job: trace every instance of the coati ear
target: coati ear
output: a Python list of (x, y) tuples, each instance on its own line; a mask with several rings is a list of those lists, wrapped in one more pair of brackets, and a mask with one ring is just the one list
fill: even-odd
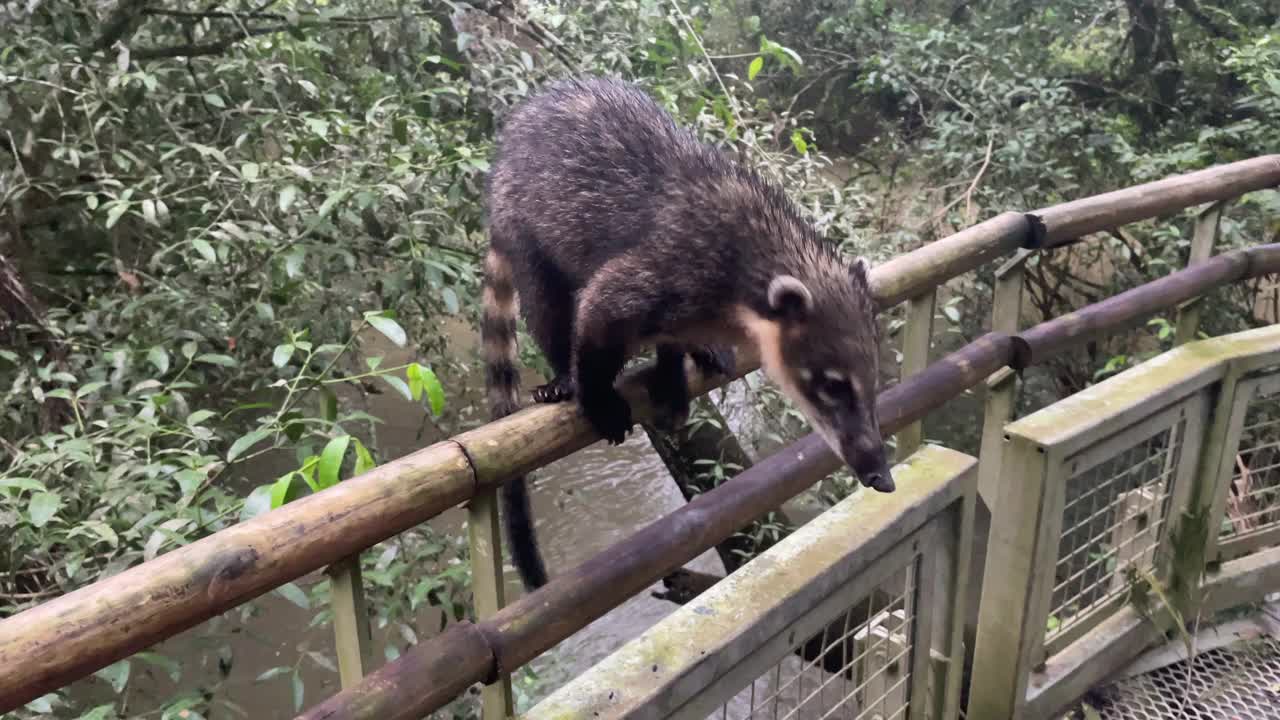
[(774, 313), (789, 321), (797, 321), (802, 320), (810, 314), (813, 306), (813, 298), (808, 288), (798, 279), (789, 275), (777, 275), (771, 281), (768, 288), (768, 302)]
[(850, 265), (850, 276), (856, 280), (860, 280), (863, 285), (867, 285), (869, 281), (870, 264), (865, 257), (860, 256)]

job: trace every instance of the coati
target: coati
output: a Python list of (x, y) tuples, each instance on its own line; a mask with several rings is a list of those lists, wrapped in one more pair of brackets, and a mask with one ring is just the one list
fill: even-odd
[[(557, 81), (512, 108), (500, 131), (485, 188), (490, 246), (485, 260), (482, 332), (489, 406), (494, 420), (517, 411), (516, 308), (554, 371), (554, 378), (531, 393), (537, 403), (574, 400), (592, 427), (611, 444), (621, 444), (632, 425), (631, 407), (613, 386), (624, 363), (644, 346), (656, 345), (656, 365), (648, 389), (660, 421), (671, 427), (687, 417), (689, 394), (684, 359), (687, 354), (702, 373), (725, 371), (733, 366), (731, 347), (755, 347), (763, 368), (865, 485), (887, 493), (893, 489), (876, 413), (879, 337), (865, 259), (845, 263), (779, 188), (682, 129), (644, 90), (620, 80), (588, 77)], [(528, 590), (544, 585), (547, 576), (537, 549), (524, 478), (505, 485), (504, 511), (514, 562)]]

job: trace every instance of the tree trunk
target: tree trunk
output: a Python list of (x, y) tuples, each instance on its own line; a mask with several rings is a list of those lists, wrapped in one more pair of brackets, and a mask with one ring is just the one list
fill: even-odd
[[(648, 424), (641, 424), (652, 444), (671, 474), (686, 501), (727, 481), (752, 465), (752, 459), (729, 429), (726, 420), (707, 396), (692, 402), (692, 415), (696, 420), (674, 433), (666, 433)], [(776, 510), (718, 545), (716, 550), (729, 574), (776, 542), (780, 537), (764, 525), (770, 518), (789, 529), (793, 527), (781, 510)], [(710, 471), (713, 466), (708, 461), (717, 462), (723, 470), (723, 481)]]

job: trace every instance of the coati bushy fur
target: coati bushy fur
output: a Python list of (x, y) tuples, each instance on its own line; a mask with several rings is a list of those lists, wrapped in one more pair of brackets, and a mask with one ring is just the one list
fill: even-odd
[[(619, 80), (588, 77), (558, 81), (514, 107), (502, 125), (486, 186), (490, 246), (485, 263), (483, 339), (490, 413), (495, 420), (519, 409), (515, 327), (517, 307), (556, 375), (531, 393), (538, 403), (575, 400), (592, 427), (611, 444), (621, 443), (633, 424), (630, 407), (613, 385), (622, 366), (642, 347), (656, 344), (656, 367), (648, 387), (659, 421), (671, 427), (687, 417), (689, 394), (684, 358), (688, 354), (703, 374), (732, 369), (732, 347), (754, 346), (766, 374), (780, 386), (864, 484), (886, 492), (893, 490), (875, 409), (879, 338), (865, 260), (847, 263), (799, 212), (782, 190), (684, 130), (640, 88)], [(537, 549), (524, 478), (515, 479), (504, 487), (504, 512), (514, 561), (528, 589), (544, 585), (547, 576)]]

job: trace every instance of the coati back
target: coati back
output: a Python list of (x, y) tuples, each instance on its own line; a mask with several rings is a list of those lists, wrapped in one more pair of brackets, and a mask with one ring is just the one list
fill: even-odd
[[(603, 77), (558, 81), (514, 108), (503, 124), (486, 187), (490, 248), (486, 259), (483, 333), (489, 403), (494, 420), (518, 409), (519, 384), (515, 365), (516, 306), (556, 375), (531, 393), (539, 403), (574, 399), (593, 428), (612, 444), (621, 443), (632, 426), (631, 408), (612, 385), (625, 361), (646, 345), (656, 345), (657, 363), (648, 388), (661, 424), (671, 427), (687, 416), (689, 393), (684, 362), (686, 353), (704, 373), (732, 367), (726, 348), (745, 345), (757, 349), (762, 366), (865, 485), (887, 492), (893, 489), (875, 409), (879, 337), (864, 259), (846, 264), (778, 188), (682, 129), (642, 89)], [(524, 479), (519, 477), (505, 486), (505, 515), (515, 563), (527, 588), (544, 585), (546, 574), (536, 548)]]

